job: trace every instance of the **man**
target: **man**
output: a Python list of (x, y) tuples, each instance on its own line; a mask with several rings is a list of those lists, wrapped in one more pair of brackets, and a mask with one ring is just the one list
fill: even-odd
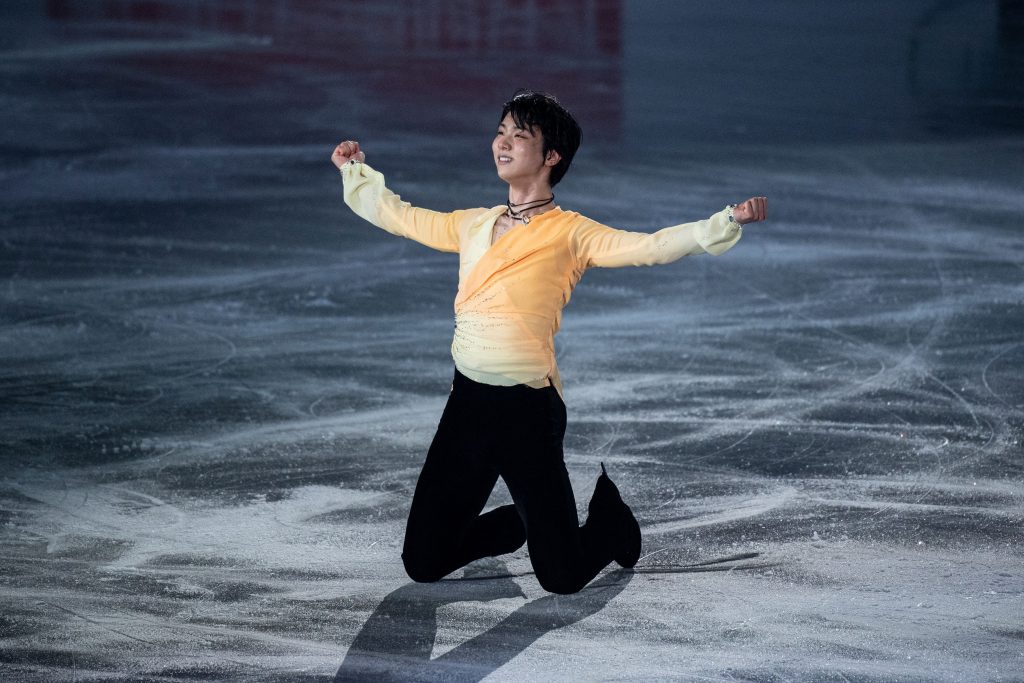
[[(479, 558), (513, 552), (526, 543), (538, 581), (545, 590), (557, 593), (576, 593), (613, 560), (625, 568), (635, 566), (641, 550), (640, 527), (602, 466), (584, 525), (580, 527), (562, 450), (566, 416), (552, 342), (571, 291), (587, 268), (668, 263), (688, 254), (721, 254), (740, 240), (742, 224), (766, 219), (766, 197), (756, 197), (723, 210), (704, 221), (670, 227), (651, 234), (613, 229), (556, 206), (552, 190), (569, 168), (582, 136), (576, 120), (550, 95), (521, 91), (505, 104), (491, 149), (499, 178), (508, 183), (508, 202), (501, 206), (441, 213), (412, 207), (386, 188), (382, 175), (368, 166), (357, 142), (345, 140), (331, 155), (343, 178), (345, 201), (356, 213), (384, 230), (460, 256), (459, 285), (455, 301), (455, 329), (452, 352), (456, 367), (452, 390), (417, 483), (409, 516), (402, 556), (407, 573), (414, 581), (434, 581)], [(515, 503), (480, 514), (499, 475), (504, 480)]]

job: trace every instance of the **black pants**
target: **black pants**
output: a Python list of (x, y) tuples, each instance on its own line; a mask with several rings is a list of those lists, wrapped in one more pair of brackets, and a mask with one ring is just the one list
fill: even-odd
[[(408, 575), (417, 582), (435, 581), (476, 559), (513, 552), (527, 542), (531, 561), (542, 588), (555, 593), (576, 593), (611, 561), (614, 553), (606, 533), (592, 525), (579, 526), (575, 500), (563, 459), (562, 442), (566, 425), (565, 406), (554, 386), (538, 389), (522, 385), (503, 387), (476, 383), (456, 371), (453, 388), (418, 480), (407, 525), (402, 557)], [(514, 502), (480, 514), (499, 476), (505, 481)]]

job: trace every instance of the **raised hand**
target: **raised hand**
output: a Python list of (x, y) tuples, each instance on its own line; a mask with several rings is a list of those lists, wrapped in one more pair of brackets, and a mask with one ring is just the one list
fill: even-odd
[(743, 224), (762, 221), (767, 219), (767, 197), (760, 196), (751, 198), (736, 206), (733, 210), (733, 216), (738, 223)]
[(360, 150), (358, 142), (349, 140), (341, 143), (336, 147), (331, 157), (332, 162), (340, 169), (345, 164), (354, 159), (360, 162), (365, 161), (365, 154)]

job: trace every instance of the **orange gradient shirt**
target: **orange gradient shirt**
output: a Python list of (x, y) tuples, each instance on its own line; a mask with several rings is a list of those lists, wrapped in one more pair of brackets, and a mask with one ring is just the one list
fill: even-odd
[(457, 370), (476, 382), (504, 386), (523, 384), (541, 388), (550, 382), (562, 394), (562, 384), (555, 361), (554, 337), (560, 326), (561, 312), (585, 269), (592, 267), (618, 267), (661, 264), (699, 253), (723, 254), (740, 239), (742, 232), (727, 208), (704, 220), (668, 227), (653, 233), (633, 232), (611, 228), (575, 213), (554, 208), (509, 231), (491, 245), (494, 222), (506, 209), (505, 205), (444, 213), (414, 207), (386, 188), (383, 175), (364, 163), (352, 162), (341, 167), (345, 201), (357, 215), (393, 234), (412, 239), (431, 248), (460, 254), (459, 285), (455, 301), (455, 330), (451, 351)]

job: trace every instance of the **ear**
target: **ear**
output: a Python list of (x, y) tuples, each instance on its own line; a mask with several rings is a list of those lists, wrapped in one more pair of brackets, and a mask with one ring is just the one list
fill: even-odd
[(556, 151), (552, 149), (548, 151), (545, 160), (544, 165), (553, 167), (553, 166), (558, 164), (561, 160), (560, 154)]

